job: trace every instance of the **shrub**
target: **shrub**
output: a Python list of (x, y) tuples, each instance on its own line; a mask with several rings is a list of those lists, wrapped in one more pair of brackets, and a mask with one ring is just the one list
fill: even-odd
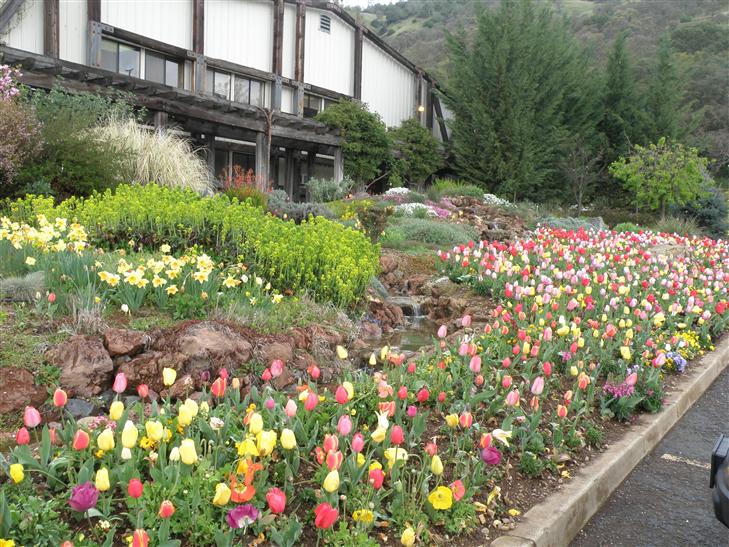
[(624, 222), (619, 224), (615, 225), (613, 229), (618, 232), (625, 232), (638, 233), (643, 229), (636, 224), (628, 222)]
[(712, 187), (705, 190), (703, 196), (682, 206), (672, 206), (671, 213), (675, 216), (693, 220), (710, 235), (715, 238), (726, 238), (729, 228), (728, 217), (729, 213), (727, 205), (727, 197), (721, 190), (715, 187)]
[(357, 219), (361, 228), (372, 242), (377, 242), (382, 234), (387, 224), (388, 220), (393, 213), (393, 208), (380, 206), (381, 205), (364, 200), (357, 203), (360, 205), (357, 209)]
[(316, 116), (316, 120), (340, 129), (343, 142), (344, 169), (346, 174), (353, 179), (360, 188), (366, 183), (374, 179), (379, 174), (381, 165), (388, 163), (391, 155), (390, 145), (385, 126), (378, 114), (370, 112), (365, 105), (351, 100), (343, 100), (338, 103), (327, 108)]
[(243, 203), (248, 203), (253, 206), (265, 209), (267, 205), (268, 199), (267, 194), (261, 191), (256, 184), (256, 178), (252, 168), (246, 172), (240, 165), (233, 165), (233, 176), (220, 177), (223, 184), (223, 193), (230, 198), (234, 198)]
[(484, 195), (483, 189), (473, 184), (458, 180), (446, 179), (437, 179), (428, 189), (428, 195), (433, 201), (437, 201), (443, 197), (454, 196), (464, 196), (482, 199)]
[(693, 219), (672, 216), (668, 216), (664, 219), (660, 220), (655, 224), (654, 229), (655, 231), (663, 233), (683, 235), (702, 235), (702, 230)]
[(153, 182), (159, 185), (173, 188), (178, 187), (194, 190), (202, 195), (211, 192), (211, 183), (207, 165), (201, 157), (196, 154), (189, 141), (169, 131), (151, 131), (143, 127), (132, 119), (111, 119), (96, 131), (99, 141), (109, 146), (120, 145), (126, 150), (121, 167), (122, 179), (142, 184)]
[(400, 241), (415, 241), (440, 246), (449, 246), (473, 240), (477, 240), (479, 235), (476, 229), (469, 225), (448, 223), (434, 220), (406, 217), (393, 218), (383, 237), (383, 244)]
[(333, 218), (333, 215), (326, 206), (318, 203), (294, 202), (289, 198), (287, 193), (283, 190), (274, 190), (268, 196), (267, 208), (269, 212), (275, 216), (285, 220), (292, 220), (298, 224), (312, 217), (316, 217)]
[(350, 193), (354, 186), (354, 181), (348, 177), (344, 177), (340, 182), (333, 179), (319, 179), (313, 178), (308, 181), (307, 186), (310, 201), (320, 203), (333, 201), (343, 199)]
[(10, 197), (15, 195), (18, 189), (15, 180), (17, 171), (23, 163), (37, 154), (40, 149), (39, 124), (31, 109), (25, 107), (20, 101), (9, 99), (0, 101), (0, 147), (0, 197)]
[(598, 217), (593, 218), (577, 217), (546, 217), (540, 220), (539, 224), (546, 226), (567, 230), (577, 230), (581, 229), (586, 230), (599, 230), (605, 227), (603, 221)]
[[(223, 195), (203, 198), (191, 190), (171, 189), (150, 184), (142, 186), (123, 185), (88, 198), (70, 198), (55, 207), (51, 198), (30, 197), (11, 203), (11, 213), (15, 219), (27, 220), (42, 212), (51, 220), (58, 217), (75, 218), (88, 229), (90, 242), (107, 249), (124, 247), (131, 238), (137, 248), (146, 247), (157, 248), (165, 242), (180, 250), (197, 244), (217, 258), (235, 261), (241, 255), (263, 277), (269, 279), (278, 290), (309, 291), (320, 301), (331, 301), (338, 305), (348, 305), (363, 295), (371, 278), (377, 272), (379, 251), (361, 233), (321, 217), (314, 217), (297, 225), (292, 221), (284, 221), (250, 205), (233, 201)], [(274, 191), (268, 204), (274, 200)]]
[(121, 98), (116, 99), (85, 93), (73, 94), (54, 89), (49, 92), (38, 90), (30, 91), (25, 98), (26, 107), (32, 108), (41, 124), (42, 151), (18, 171), (17, 181), (20, 188), (43, 188), (49, 193), (62, 197), (73, 195), (89, 195), (95, 190), (101, 190), (114, 186), (123, 179), (128, 152), (123, 142), (99, 139), (95, 129), (115, 116), (120, 119), (132, 117), (131, 107)]
[(418, 185), (423, 183), (442, 165), (443, 159), (438, 143), (431, 133), (416, 120), (411, 118), (403, 121), (400, 127), (392, 129), (388, 132), (391, 140), (395, 158), (393, 162), (392, 172), (398, 182), (405, 182), (410, 185)]

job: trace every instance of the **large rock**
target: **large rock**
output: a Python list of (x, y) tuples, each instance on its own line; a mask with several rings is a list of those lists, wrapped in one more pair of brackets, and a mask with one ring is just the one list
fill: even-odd
[(202, 323), (192, 326), (181, 333), (175, 343), (177, 351), (187, 356), (185, 371), (193, 376), (203, 371), (209, 371), (213, 377), (224, 367), (232, 371), (250, 359), (252, 352), (252, 345), (242, 337), (225, 326), (213, 323)]
[(61, 387), (71, 396), (82, 397), (91, 397), (99, 394), (107, 388), (111, 382), (113, 373), (113, 361), (99, 339), (91, 336), (76, 335), (46, 351), (45, 358), (50, 363), (57, 366), (61, 369), (60, 382)]
[(110, 328), (104, 334), (104, 345), (112, 358), (120, 356), (134, 356), (142, 352), (148, 346), (151, 341), (150, 336), (143, 332), (133, 330), (114, 328)]
[(398, 260), (396, 256), (392, 255), (385, 254), (380, 256), (380, 265), (382, 274), (388, 274), (393, 272), (397, 269), (399, 264)]
[(33, 374), (27, 370), (13, 367), (0, 367), (0, 414), (6, 414), (21, 411), (28, 405), (39, 407), (45, 400), (47, 396), (47, 392), (45, 386), (36, 386)]
[(293, 359), (293, 343), (290, 341), (275, 341), (270, 343), (264, 343), (260, 350), (260, 360), (263, 364), (268, 365), (277, 358), (285, 363), (290, 363)]

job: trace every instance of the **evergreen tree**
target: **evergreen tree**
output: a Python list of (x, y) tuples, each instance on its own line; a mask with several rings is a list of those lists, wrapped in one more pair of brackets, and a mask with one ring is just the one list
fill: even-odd
[(625, 48), (626, 34), (622, 33), (615, 41), (607, 63), (607, 71), (603, 96), (603, 116), (598, 127), (604, 135), (606, 140), (606, 147), (605, 156), (606, 164), (610, 164), (619, 157), (627, 155), (630, 151), (632, 145), (643, 143), (641, 108), (639, 104), (639, 95), (636, 90), (635, 83), (635, 77)]
[(588, 87), (594, 79), (590, 76), (585, 53), (576, 42), (565, 20), (555, 16), (549, 8), (526, 0), (505, 0), (499, 10), (484, 10), (478, 17), (477, 31), (471, 42), (461, 35), (449, 37), (449, 78), (445, 100), (455, 117), (452, 126), (452, 152), (461, 175), (468, 180), (514, 199), (527, 197), (531, 199), (551, 197), (565, 193), (558, 187), (561, 151), (574, 134), (583, 134), (583, 140), (592, 140), (596, 102)]

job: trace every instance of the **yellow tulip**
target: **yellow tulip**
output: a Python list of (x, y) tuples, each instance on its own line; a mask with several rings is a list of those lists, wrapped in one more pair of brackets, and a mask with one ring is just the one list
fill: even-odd
[(338, 490), (340, 484), (340, 480), (338, 471), (336, 469), (329, 472), (325, 478), (323, 483), (323, 487), (327, 492), (332, 493)]
[(459, 418), (457, 414), (450, 414), (445, 417), (446, 424), (451, 428), (455, 428), (458, 426), (459, 422)]
[(296, 447), (297, 443), (295, 435), (293, 431), (287, 428), (286, 428), (281, 431), (281, 444), (284, 449), (290, 450)]
[(571, 376), (577, 376), (579, 372), (577, 367), (575, 366), (571, 366), (570, 371)]
[(377, 362), (376, 357), (374, 352), (372, 352), (369, 359), (369, 364), (372, 366), (376, 365)]
[(198, 403), (193, 400), (188, 398), (184, 401), (184, 406), (187, 407), (192, 416), (193, 417), (197, 416), (199, 409)]
[(216, 485), (215, 494), (213, 500), (213, 504), (217, 506), (223, 506), (227, 504), (230, 499), (231, 495), (231, 491), (227, 484), (223, 483), (219, 483)]
[(135, 447), (137, 442), (138, 436), (138, 432), (137, 428), (133, 422), (129, 420), (127, 420), (122, 431), (121, 439), (123, 447), (130, 449)]
[(560, 336), (566, 336), (570, 331), (569, 327), (567, 325), (563, 325), (557, 329), (556, 333)]
[(209, 410), (209, 406), (207, 402), (205, 401), (204, 401), (199, 405), (200, 411), (204, 414), (208, 414)]
[(627, 361), (631, 359), (631, 352), (629, 347), (623, 346), (620, 349), (621, 357)]
[(120, 401), (114, 401), (110, 407), (109, 413), (110, 419), (114, 421), (118, 421), (121, 417), (124, 411), (124, 404)]
[(24, 469), (23, 465), (19, 463), (15, 463), (10, 465), (10, 476), (13, 481), (17, 484), (24, 480)]
[(442, 475), (444, 469), (442, 461), (440, 457), (436, 453), (433, 457), (431, 461), (431, 471), (434, 475), (438, 476)]
[(392, 469), (393, 465), (398, 461), (408, 461), (409, 455), (405, 449), (396, 447), (392, 447), (384, 450), (384, 456), (388, 463), (388, 469)]
[(386, 429), (379, 427), (378, 426), (371, 434), (371, 438), (374, 442), (379, 443), (380, 443), (385, 440), (386, 434)]
[(259, 454), (256, 444), (253, 438), (250, 437), (245, 439), (238, 444), (238, 455), (244, 457), (254, 456), (258, 456)]
[(198, 457), (196, 451), (195, 444), (193, 440), (188, 438), (182, 441), (179, 448), (180, 456), (182, 462), (188, 465), (193, 465), (198, 461)]
[(115, 446), (114, 433), (110, 428), (106, 428), (97, 438), (97, 444), (100, 449), (107, 452), (113, 450)]
[(357, 463), (358, 467), (362, 467), (365, 463), (366, 459), (364, 455), (361, 452), (357, 454)]
[(96, 488), (100, 491), (106, 491), (110, 489), (110, 484), (108, 470), (105, 468), (101, 468), (96, 472), (95, 483)]
[(177, 374), (176, 370), (171, 368), (165, 367), (162, 372), (164, 385), (169, 387), (175, 382)]
[(272, 452), (276, 445), (277, 437), (277, 433), (272, 430), (258, 432), (256, 437), (257, 441), (257, 447), (260, 456), (266, 456)]
[(249, 430), (251, 434), (256, 435), (262, 431), (263, 427), (263, 418), (259, 413), (255, 412), (250, 416), (250, 419), (248, 425)]
[(415, 543), (415, 530), (411, 527), (407, 527), (403, 532), (400, 539), (401, 544), (406, 547), (412, 547)]
[(376, 460), (373, 460), (370, 464), (368, 470), (369, 471), (371, 471), (375, 469), (382, 469), (382, 464)]
[(180, 460), (180, 456), (179, 449), (178, 447), (173, 447), (169, 455), (169, 460), (173, 462), (176, 462)]
[(389, 348), (386, 344), (386, 346), (383, 346), (380, 351), (380, 359), (384, 361), (388, 355), (389, 353)]
[(347, 359), (348, 355), (348, 353), (346, 349), (342, 346), (337, 344), (336, 348), (336, 352), (339, 359), (343, 360)]
[(145, 424), (145, 428), (148, 438), (155, 443), (160, 441), (163, 437), (164, 431), (163, 425), (157, 420), (148, 420)]
[(346, 391), (350, 400), (354, 397), (354, 388), (352, 383), (348, 381), (346, 381), (342, 383), (342, 385)]
[(178, 423), (184, 427), (188, 426), (192, 423), (193, 416), (189, 407), (184, 404), (180, 406), (178, 413)]

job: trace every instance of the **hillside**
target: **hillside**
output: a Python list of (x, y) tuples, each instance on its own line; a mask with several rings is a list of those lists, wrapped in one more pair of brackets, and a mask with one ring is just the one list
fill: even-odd
[[(678, 64), (686, 84), (686, 98), (699, 120), (694, 136), (703, 149), (722, 165), (729, 163), (729, 103), (727, 89), (729, 82), (729, 3), (725, 0), (554, 0), (554, 9), (570, 19), (572, 27), (582, 43), (592, 51), (595, 62), (602, 65), (614, 38), (622, 32), (628, 33), (628, 46), (639, 80), (643, 79), (652, 63), (658, 41), (664, 32), (670, 31)], [(352, 13), (407, 57), (443, 81), (447, 81), (448, 61), (446, 38), (447, 33), (473, 33), (479, 10), (497, 7), (501, 0), (407, 0), (393, 4), (372, 6), (363, 11), (353, 9)]]

